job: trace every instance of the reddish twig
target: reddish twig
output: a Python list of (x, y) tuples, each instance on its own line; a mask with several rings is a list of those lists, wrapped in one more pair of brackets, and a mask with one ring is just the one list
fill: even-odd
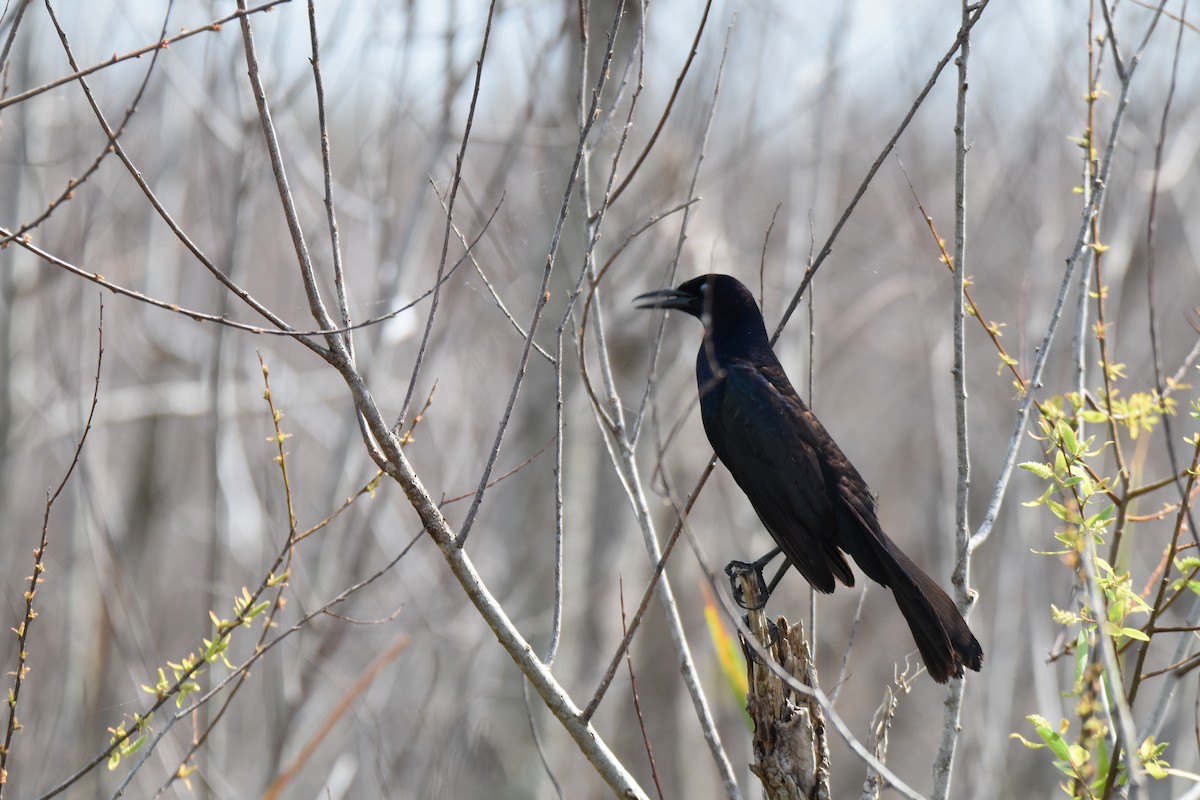
[[(651, 745), (648, 736), (637, 690), (636, 677), (632, 663), (631, 655), (627, 649), (625, 658), (630, 678), (632, 699), (656, 789), (660, 800), (665, 800), (665, 796), (657, 770)], [(623, 578), (619, 578), (619, 596), (623, 633), (627, 632), (627, 624), (623, 591)]]

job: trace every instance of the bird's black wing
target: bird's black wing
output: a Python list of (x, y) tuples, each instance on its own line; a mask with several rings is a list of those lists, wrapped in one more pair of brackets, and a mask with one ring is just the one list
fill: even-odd
[(793, 390), (779, 365), (737, 361), (727, 364), (719, 395), (703, 414), (706, 431), (718, 455), (754, 507), (761, 520), (787, 557), (817, 590), (828, 593), (835, 588), (835, 578), (848, 586), (854, 583), (853, 573), (838, 547), (836, 510), (820, 462), (821, 437), (827, 435)]

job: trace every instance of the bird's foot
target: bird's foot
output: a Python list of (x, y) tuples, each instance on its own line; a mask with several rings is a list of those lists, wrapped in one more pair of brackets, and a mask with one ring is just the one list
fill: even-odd
[[(765, 624), (765, 638), (757, 639), (758, 646), (747, 645), (743, 637), (743, 650), (748, 659), (752, 658), (758, 663), (767, 663), (760, 653), (764, 651), (771, 655), (776, 645), (780, 641), (781, 633), (778, 624), (769, 619), (762, 619)], [(748, 613), (741, 618), (747, 630), (754, 630)]]
[(765, 647), (770, 652), (780, 640), (780, 630), (778, 625), (770, 619), (767, 619), (768, 637)]
[[(769, 595), (769, 591), (763, 576), (763, 563), (757, 562), (745, 562), (733, 560), (726, 565), (725, 572), (730, 580), (734, 600), (740, 607), (749, 611), (757, 611), (765, 607)], [(741, 578), (753, 576), (753, 583), (751, 587), (752, 598), (747, 598), (746, 586)]]

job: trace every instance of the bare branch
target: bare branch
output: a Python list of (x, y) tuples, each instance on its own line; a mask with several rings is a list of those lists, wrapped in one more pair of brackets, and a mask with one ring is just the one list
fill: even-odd
[[(955, 540), (956, 564), (950, 580), (955, 588), (955, 602), (966, 617), (974, 601), (974, 594), (970, 586), (970, 528), (969, 511), (970, 455), (968, 435), (965, 335), (965, 282), (967, 259), (966, 238), (967, 115), (968, 65), (971, 42), (969, 32), (971, 9), (968, 0), (961, 0), (961, 25), (964, 33), (956, 62), (957, 70), (956, 112), (954, 128), (955, 142), (955, 244), (951, 318), (953, 337), (953, 391), (955, 414), (956, 463)], [(941, 740), (933, 768), (934, 786), (932, 797), (937, 800), (949, 797), (953, 763), (960, 732), (961, 704), (965, 689), (965, 678), (953, 681), (945, 704)]]

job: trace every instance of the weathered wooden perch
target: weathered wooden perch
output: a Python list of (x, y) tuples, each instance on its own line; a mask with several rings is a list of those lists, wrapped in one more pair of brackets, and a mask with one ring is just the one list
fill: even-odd
[[(747, 711), (754, 723), (752, 771), (762, 782), (765, 797), (769, 800), (830, 800), (830, 768), (823, 713), (815, 700), (795, 691), (767, 665), (749, 642), (739, 636), (746, 659), (748, 678)], [(806, 686), (817, 686), (817, 676), (811, 660), (802, 625), (790, 625), (784, 617), (779, 617), (774, 630), (761, 609), (747, 611), (748, 627), (760, 644), (784, 670)], [(753, 571), (734, 569), (732, 563), (727, 571), (748, 608), (762, 606), (761, 581)]]

